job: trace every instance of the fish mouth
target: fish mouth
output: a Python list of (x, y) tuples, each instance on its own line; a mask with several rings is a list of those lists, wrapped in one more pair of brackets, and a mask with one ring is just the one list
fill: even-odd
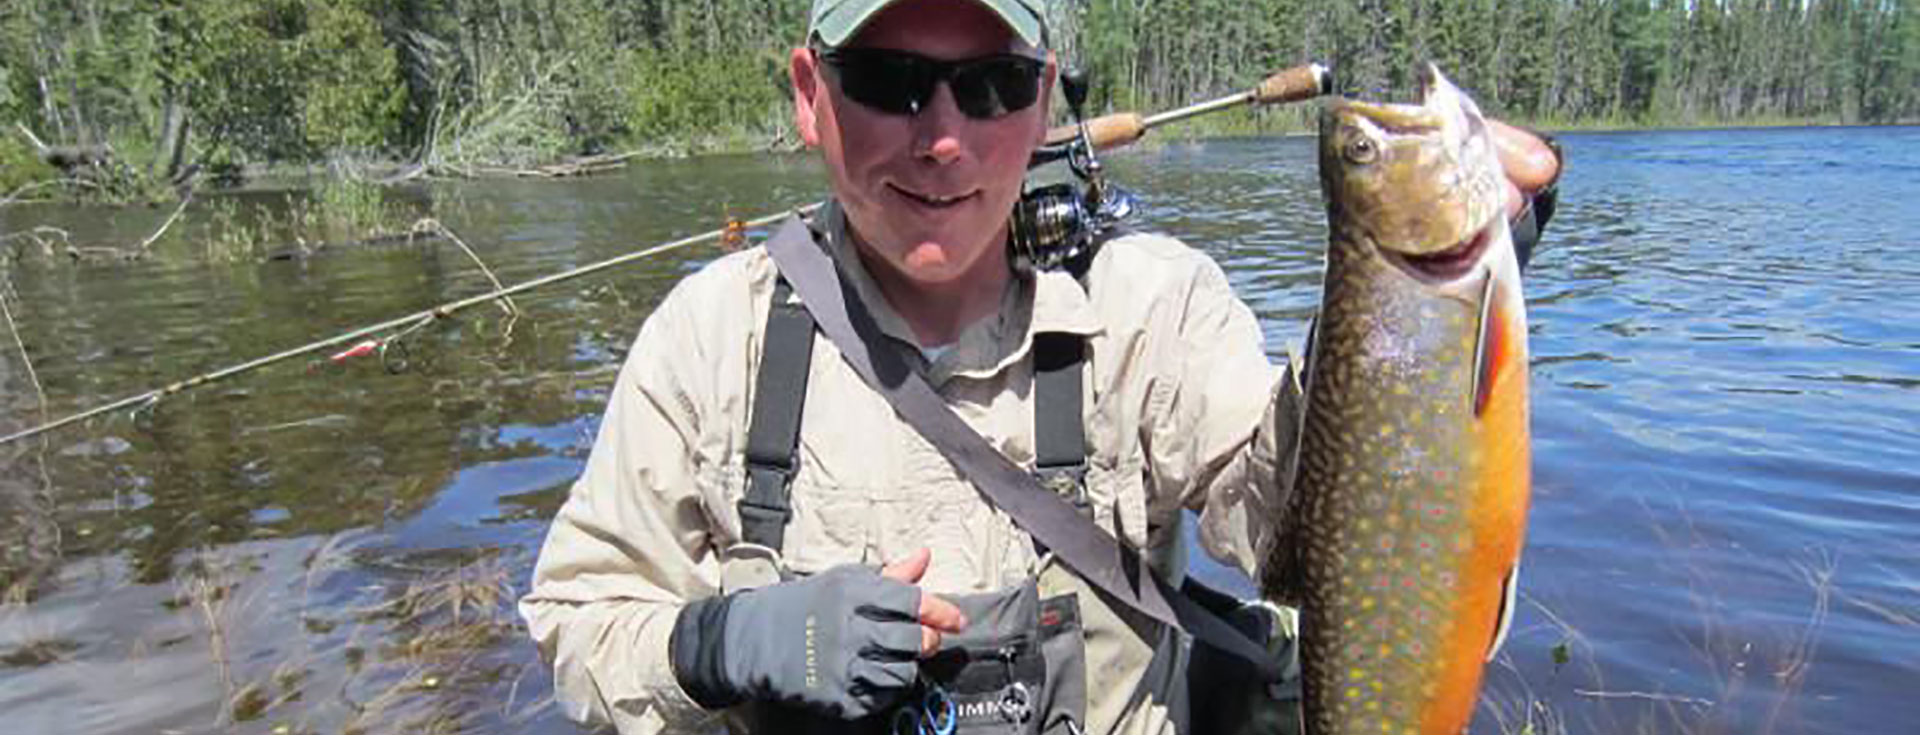
[(1422, 253), (1408, 253), (1382, 249), (1385, 259), (1415, 279), (1424, 283), (1441, 284), (1456, 281), (1471, 273), (1487, 252), (1493, 239), (1493, 223), (1490, 222), (1466, 238), (1452, 246), (1438, 251)]

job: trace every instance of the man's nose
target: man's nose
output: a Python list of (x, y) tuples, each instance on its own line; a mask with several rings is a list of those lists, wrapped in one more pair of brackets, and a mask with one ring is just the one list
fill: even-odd
[(915, 141), (919, 154), (940, 165), (950, 164), (958, 160), (964, 151), (959, 136), (966, 122), (965, 115), (958, 109), (949, 82), (942, 81), (935, 85), (934, 93), (912, 119), (915, 132)]

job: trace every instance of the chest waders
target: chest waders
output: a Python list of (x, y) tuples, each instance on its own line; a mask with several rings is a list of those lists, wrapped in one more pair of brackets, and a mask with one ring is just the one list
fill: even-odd
[[(746, 727), (754, 733), (883, 733), (904, 735), (1073, 734), (1088, 732), (1245, 732), (1245, 718), (1293, 721), (1247, 711), (1265, 699), (1277, 715), (1281, 705), (1266, 696), (1277, 666), (1262, 672), (1241, 653), (1227, 653), (1203, 640), (1193, 644), (1157, 617), (1100, 589), (1066, 567), (1036, 538), (1042, 561), (1039, 571), (1019, 585), (995, 592), (949, 597), (968, 616), (967, 630), (943, 637), (940, 652), (921, 663), (921, 687), (898, 710), (850, 723), (764, 703), (751, 706)], [(798, 468), (798, 439), (813, 343), (821, 327), (807, 307), (793, 302), (794, 288), (784, 273), (778, 278), (767, 318), (745, 449), (746, 489), (738, 505), (743, 539), (726, 551), (721, 573), (723, 593), (770, 584), (784, 577), (780, 556), (791, 511), (790, 487)], [(1068, 333), (1038, 333), (1033, 336), (1035, 484), (1069, 503), (1086, 528), (1098, 533), (1086, 487), (1087, 451), (1082, 417), (1084, 372), (1088, 349), (1084, 336)], [(1271, 628), (1242, 601), (1188, 581), (1174, 597), (1228, 620), (1249, 646), (1264, 645)], [(808, 228), (791, 221), (768, 244), (768, 249), (818, 248)], [(928, 440), (940, 448), (947, 434), (916, 424)], [(1092, 253), (1067, 268), (1081, 281)], [(962, 475), (981, 483), (962, 461)]]

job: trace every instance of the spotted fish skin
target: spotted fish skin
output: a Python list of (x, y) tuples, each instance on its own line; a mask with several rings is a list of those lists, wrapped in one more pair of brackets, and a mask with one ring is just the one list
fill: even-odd
[(1429, 66), (1422, 105), (1390, 105), (1337, 100), (1327, 106), (1321, 120), (1320, 166), (1330, 228), (1323, 298), (1304, 375), (1306, 399), (1287, 536), (1269, 551), (1264, 592), (1301, 607), (1305, 730), (1315, 735), (1451, 735), (1465, 731), (1504, 616), (1508, 614), (1530, 487), (1525, 317), (1517, 266), (1502, 204), (1505, 182), (1486, 126), (1474, 104)]

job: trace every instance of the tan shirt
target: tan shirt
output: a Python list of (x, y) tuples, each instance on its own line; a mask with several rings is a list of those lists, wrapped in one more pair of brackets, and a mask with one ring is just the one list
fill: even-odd
[[(1086, 289), (1065, 273), (1015, 277), (998, 315), (967, 327), (952, 348), (929, 365), (850, 248), (839, 212), (829, 204), (814, 225), (876, 319), (957, 413), (1012, 460), (1031, 468), (1034, 456), (1031, 337), (1035, 331), (1069, 331), (1090, 338), (1085, 401), (1090, 491), (1098, 524), (1141, 550), (1177, 545), (1180, 507), (1200, 509), (1202, 544), (1215, 558), (1251, 571), (1271, 535), (1284, 491), (1276, 480), (1270, 400), (1282, 373), (1265, 359), (1259, 327), (1212, 260), (1165, 236), (1134, 234), (1108, 242), (1090, 267)], [(718, 728), (716, 714), (701, 709), (678, 686), (668, 661), (668, 637), (682, 602), (716, 593), (722, 552), (741, 537), (737, 505), (745, 491), (743, 453), (764, 326), (776, 273), (764, 249), (754, 248), (716, 261), (680, 282), (642, 327), (617, 381), (587, 468), (553, 523), (521, 611), (542, 651), (553, 662), (560, 701), (574, 719), (613, 722), (622, 733), (691, 732)], [(783, 558), (790, 570), (808, 574), (846, 563), (877, 565), (930, 546), (934, 557), (922, 585), (935, 593), (981, 592), (1013, 585), (1036, 571), (1031, 539), (991, 505), (852, 371), (828, 340), (814, 346)]]

